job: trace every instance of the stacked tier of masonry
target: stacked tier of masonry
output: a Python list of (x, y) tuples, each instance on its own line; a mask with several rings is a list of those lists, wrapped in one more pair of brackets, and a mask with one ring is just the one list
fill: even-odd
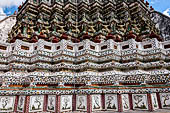
[(63, 39), (70, 40), (75, 43), (79, 42), (85, 39), (89, 39), (94, 42), (98, 43), (105, 40), (112, 39), (117, 42), (125, 41), (132, 38), (137, 41), (141, 41), (146, 38), (150, 37), (151, 38), (157, 38), (160, 42), (164, 39), (158, 36), (159, 30), (155, 28), (155, 24), (151, 20), (150, 15), (154, 8), (150, 8), (148, 3), (143, 0), (73, 0), (75, 1), (67, 0), (27, 0), (23, 5), (19, 7), (19, 11), (17, 17), (17, 23), (13, 28), (9, 36), (8, 42), (13, 42), (17, 39), (33, 43), (37, 42), (40, 38), (50, 42), (57, 43)]
[(0, 45), (1, 65), (0, 63), (1, 76), (0, 76), (3, 81), (3, 85), (15, 85), (28, 86), (32, 83), (37, 85), (44, 84), (48, 86), (60, 84), (60, 83), (74, 86), (75, 84), (79, 85), (75, 87), (82, 87), (82, 85), (92, 84), (105, 85), (111, 84), (132, 85), (139, 85), (144, 83), (153, 84), (164, 84), (168, 83), (170, 78), (169, 74), (170, 60), (170, 55), (169, 50), (170, 46), (169, 41), (164, 42), (160, 42), (156, 39), (149, 39), (142, 42), (137, 42), (133, 39), (123, 42), (114, 42), (112, 39), (102, 43), (95, 43), (91, 41), (85, 40), (79, 43), (73, 43), (70, 41), (63, 40), (58, 43), (51, 43), (40, 39), (37, 43), (30, 43), (19, 40), (12, 44), (2, 43)]

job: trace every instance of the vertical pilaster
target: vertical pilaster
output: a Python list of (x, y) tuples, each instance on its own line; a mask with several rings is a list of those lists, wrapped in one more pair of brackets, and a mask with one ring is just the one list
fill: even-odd
[(92, 113), (92, 100), (91, 95), (88, 94), (87, 97), (87, 113)]
[(158, 93), (156, 93), (158, 103), (159, 109), (162, 109), (161, 103), (160, 94)]
[(48, 99), (48, 95), (44, 95), (44, 106), (43, 111), (46, 112), (47, 110)]
[(30, 100), (30, 96), (26, 96), (25, 103), (24, 113), (29, 113), (29, 106)]
[(76, 95), (74, 93), (72, 103), (73, 108), (72, 106), (72, 111), (76, 111)]
[(14, 112), (17, 112), (17, 109), (19, 96), (16, 96), (15, 101), (14, 108)]
[(56, 101), (57, 99), (57, 113), (61, 113), (60, 110), (61, 97), (61, 95), (58, 95)]
[(102, 110), (105, 110), (105, 94), (102, 94), (101, 96), (102, 102), (101, 100), (102, 104)]
[(122, 112), (123, 111), (122, 100), (121, 94), (119, 94), (117, 95), (118, 103), (118, 112)]
[(57, 112), (58, 108), (57, 109), (58, 105), (58, 96), (56, 94), (56, 102), (55, 109), (55, 113), (58, 113), (58, 110)]
[(151, 95), (150, 93), (147, 94), (148, 105), (148, 109), (151, 113), (153, 110), (153, 108)]
[(133, 110), (133, 105), (132, 94), (128, 94), (129, 96), (129, 102), (130, 110)]
[(129, 100), (130, 110), (133, 110), (133, 105), (132, 94), (128, 94), (129, 98)]

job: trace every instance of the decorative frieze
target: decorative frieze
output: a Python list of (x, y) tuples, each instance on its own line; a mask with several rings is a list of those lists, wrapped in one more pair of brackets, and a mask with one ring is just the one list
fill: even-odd
[[(76, 98), (72, 98), (75, 96), (71, 95), (58, 95), (60, 96), (54, 95), (43, 95), (23, 96), (19, 96), (19, 98), (17, 101), (15, 96), (1, 96), (0, 99), (0, 107), (1, 111), (0, 112), (6, 112), (6, 111), (10, 112), (14, 112), (14, 108), (16, 105), (17, 109), (17, 112), (23, 112), (27, 113), (38, 112), (59, 112), (57, 113), (64, 112), (70, 112), (75, 111), (86, 112), (91, 113), (89, 112), (104, 111), (102, 110), (109, 111), (113, 111), (111, 112), (118, 111), (127, 111), (131, 109), (131, 105), (133, 104), (133, 110), (142, 110), (140, 111), (147, 110), (156, 110), (159, 108), (158, 105), (158, 100), (157, 98), (159, 97), (161, 100), (161, 104), (162, 108), (169, 108), (168, 103), (169, 105), (169, 101), (168, 99), (169, 93), (162, 93), (158, 96), (157, 97), (156, 93), (146, 94), (132, 94), (132, 101), (130, 101), (129, 94), (117, 94), (113, 93), (115, 94), (102, 94), (80, 95), (76, 95), (75, 94)], [(102, 95), (104, 96), (105, 102), (106, 103), (102, 104)], [(76, 104), (76, 108), (74, 111), (73, 108), (74, 104)], [(46, 101), (44, 97), (48, 97)], [(15, 102), (17, 104), (14, 106)], [(72, 102), (75, 101), (75, 103)], [(47, 106), (46, 107), (46, 108), (43, 107)]]
[[(78, 83), (76, 84), (82, 83), (86, 83), (90, 80), (91, 82), (95, 84), (98, 84), (103, 83), (101, 84), (115, 83), (115, 81), (119, 81), (121, 83), (141, 83), (145, 82), (150, 83), (168, 83), (170, 75), (169, 76), (169, 71), (165, 69), (163, 69), (160, 70), (144, 71), (140, 70), (130, 71), (123, 72), (114, 70), (113, 71), (101, 72), (95, 72), (87, 71), (78, 73), (74, 72), (63, 72), (65, 71), (57, 72), (53, 73), (53, 72), (40, 71), (30, 72), (22, 71), (14, 72), (13, 71), (0, 74), (0, 79), (2, 79), (4, 83), (13, 84), (29, 84), (33, 81), (30, 80), (34, 80), (34, 83), (41, 84), (47, 84), (45, 83), (52, 84), (57, 84), (60, 82), (66, 83), (69, 84)], [(4, 89), (4, 86), (3, 88), (0, 89)]]

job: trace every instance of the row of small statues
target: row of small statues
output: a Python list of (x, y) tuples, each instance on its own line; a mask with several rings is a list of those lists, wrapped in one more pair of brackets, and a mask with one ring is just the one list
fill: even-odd
[(91, 22), (90, 24), (84, 23), (81, 25), (77, 25), (69, 23), (65, 25), (63, 24), (54, 23), (51, 25), (47, 25), (37, 22), (37, 24), (35, 27), (32, 23), (32, 25), (19, 23), (19, 26), (16, 32), (14, 32), (14, 37), (19, 34), (21, 34), (25, 37), (30, 38), (32, 34), (40, 35), (40, 33), (45, 34), (46, 34), (48, 38), (48, 35), (51, 33), (57, 35), (65, 33), (70, 35), (76, 37), (84, 33), (87, 33), (92, 36), (96, 34), (94, 33), (105, 33), (103, 34), (113, 33), (117, 32), (123, 35), (127, 35), (125, 34), (129, 32), (129, 31), (133, 31), (133, 33), (137, 34), (137, 35), (141, 33), (141, 29), (142, 31), (149, 30), (153, 30), (153, 29), (146, 25), (142, 26), (140, 26), (137, 24), (133, 22), (121, 23), (123, 22), (117, 23), (113, 21), (114, 22), (108, 23), (110, 24), (105, 24), (99, 23), (95, 25), (94, 26)]

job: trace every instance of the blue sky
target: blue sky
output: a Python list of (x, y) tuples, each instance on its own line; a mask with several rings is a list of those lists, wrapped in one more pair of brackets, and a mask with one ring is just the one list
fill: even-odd
[[(163, 13), (164, 12), (169, 10), (169, 16), (170, 14), (170, 0), (148, 0), (148, 2), (149, 2), (151, 6), (154, 6), (152, 7), (156, 9), (154, 10), (156, 10)], [(146, 1), (147, 0), (145, 0), (145, 1)]]
[[(0, 0), (0, 20), (7, 16), (7, 15), (11, 15), (12, 14), (16, 11), (17, 11), (17, 7), (25, 1), (26, 0)], [(151, 5), (152, 5), (154, 9), (160, 12), (161, 12), (170, 17), (170, 0), (147, 0), (150, 4)]]
[(12, 14), (16, 11), (17, 11), (18, 6), (21, 4), (22, 4), (22, 2), (26, 1), (24, 0), (0, 0), (0, 20), (6, 17), (7, 16)]
[(18, 7), (16, 6), (12, 6), (8, 7), (4, 7), (3, 10), (6, 15), (10, 15), (14, 13), (14, 11), (16, 11)]

